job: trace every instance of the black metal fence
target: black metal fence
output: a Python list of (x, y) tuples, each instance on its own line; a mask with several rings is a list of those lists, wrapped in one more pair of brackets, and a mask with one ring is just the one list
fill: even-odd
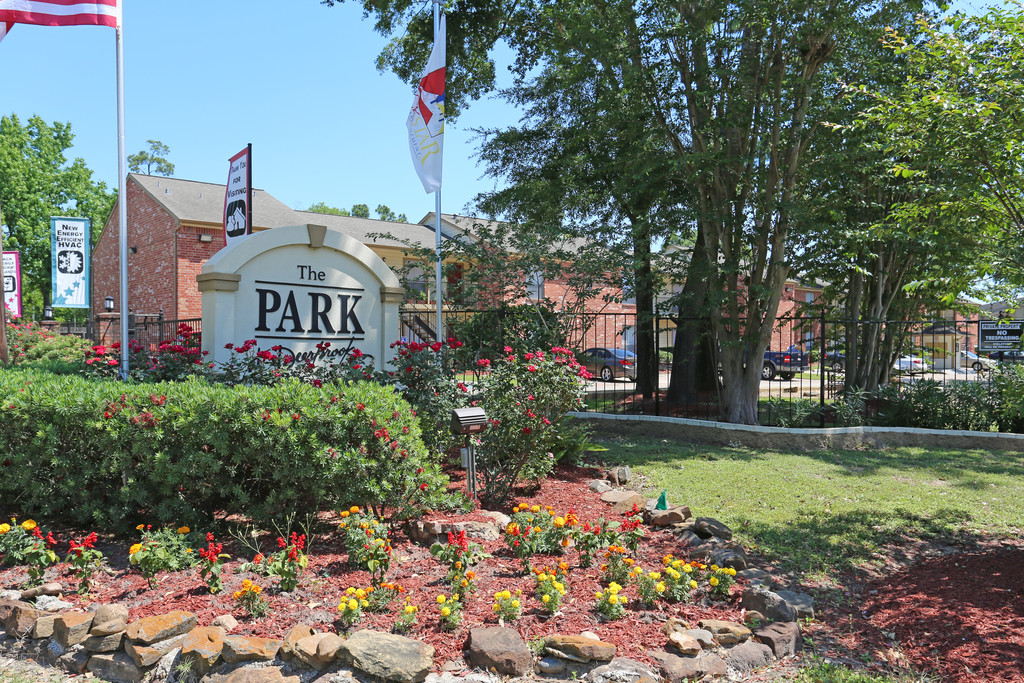
[[(889, 321), (842, 320), (823, 316), (785, 316), (778, 318), (761, 367), (758, 408), (760, 424), (794, 424), (804, 414), (814, 414), (822, 426), (834, 420), (832, 407), (853, 385), (872, 393), (883, 387), (901, 388), (926, 379), (944, 386), (959, 382), (988, 382), (1000, 359), (978, 351), (980, 319), (975, 315), (952, 314), (932, 319)], [(445, 311), (445, 335), (454, 335), (484, 356), (505, 345), (519, 347), (526, 338), (538, 338), (538, 346), (558, 344), (573, 349), (594, 376), (587, 389), (586, 406), (587, 411), (621, 414), (644, 414), (718, 420), (722, 412), (719, 354), (722, 348), (703, 321), (658, 315), (653, 322), (659, 358), (655, 390), (643, 394), (636, 383), (636, 314), (627, 313), (590, 313), (567, 317), (537, 314), (524, 316), (522, 307), (517, 316), (498, 310)], [(436, 314), (424, 307), (402, 313), (402, 336), (411, 341), (434, 341)], [(696, 343), (690, 348), (696, 367), (690, 382), (672, 372), (677, 333), (684, 328), (696, 331)]]

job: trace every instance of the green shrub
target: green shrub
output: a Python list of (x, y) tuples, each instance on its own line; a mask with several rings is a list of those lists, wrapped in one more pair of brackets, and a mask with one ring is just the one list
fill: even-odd
[(999, 431), (1005, 432), (1024, 433), (1024, 364), (1001, 365), (992, 375), (993, 391), (994, 415)]
[(873, 422), (877, 425), (936, 429), (988, 431), (996, 420), (999, 402), (986, 382), (958, 381), (943, 384), (933, 380), (920, 380), (909, 384), (893, 384), (885, 387), (878, 393), (878, 413)]
[(93, 345), (89, 341), (73, 335), (55, 335), (45, 330), (35, 323), (7, 324), (9, 357), (12, 364), (23, 365), (37, 365), (55, 362), (72, 363), (80, 363), (84, 360), (86, 351)]
[(557, 445), (558, 424), (565, 415), (579, 406), (588, 373), (572, 357), (572, 352), (556, 346), (548, 353), (530, 352), (520, 355), (509, 352), (506, 357), (492, 364), (484, 382), (482, 406), (491, 422), (490, 427), (480, 435), (476, 459), (478, 472), (482, 479), (481, 499), (500, 506), (507, 500), (515, 483), (521, 479), (538, 480), (548, 475), (556, 464), (553, 450)]
[(428, 456), (410, 406), (389, 387), (368, 383), (313, 386), (290, 379), (272, 387), (221, 386), (193, 378), (182, 382), (135, 385), (106, 380), (54, 376), (43, 372), (10, 370), (0, 375), (0, 454), (0, 498), (30, 514), (60, 513), (73, 522), (114, 526), (145, 519), (156, 523), (193, 524), (221, 513), (241, 514), (260, 521), (283, 519), (289, 514), (351, 504), (369, 505), (391, 517), (409, 516), (441, 495), (445, 483), (436, 461)]

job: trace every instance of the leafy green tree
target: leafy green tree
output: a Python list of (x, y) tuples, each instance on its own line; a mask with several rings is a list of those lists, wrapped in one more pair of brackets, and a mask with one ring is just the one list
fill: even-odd
[(46, 123), (41, 117), (33, 116), (23, 125), (16, 114), (0, 118), (0, 203), (3, 213), (4, 249), (20, 251), (26, 306), (37, 306), (48, 300), (51, 276), (50, 216), (75, 216), (92, 219), (92, 242), (98, 240), (100, 230), (113, 206), (115, 193), (108, 191), (105, 183), (93, 181), (93, 173), (80, 157), (69, 162), (65, 154), (74, 141), (70, 123)]
[[(688, 268), (704, 277), (706, 287), (693, 286), (693, 301), (704, 310), (721, 351), (723, 417), (732, 422), (756, 423), (760, 369), (760, 357), (770, 341), (785, 281), (790, 272), (793, 220), (803, 199), (798, 192), (804, 154), (819, 122), (809, 116), (822, 96), (821, 68), (842, 56), (856, 39), (920, 8), (916, 3), (845, 0), (717, 0), (684, 4), (668, 0), (592, 2), (556, 0), (456, 0), (449, 4), (449, 43), (458, 47), (447, 62), (453, 75), (446, 90), (446, 108), (453, 111), (493, 87), (493, 70), (473, 70), (502, 39), (514, 49), (516, 75), (523, 79), (561, 58), (568, 88), (580, 85), (571, 67), (600, 72), (607, 84), (617, 84), (625, 98), (601, 98), (616, 107), (606, 118), (614, 125), (633, 113), (635, 128), (654, 131), (676, 170), (689, 182), (697, 240)], [(429, 45), (429, 7), (400, 0), (361, 0), (365, 12), (377, 18), (376, 30), (396, 37), (377, 62), (412, 81)], [(605, 145), (584, 152), (584, 161), (609, 152), (628, 174), (640, 168), (648, 147), (617, 149), (614, 138), (606, 134)], [(678, 198), (668, 204), (687, 204)]]
[[(337, 208), (329, 205), (323, 202), (317, 202), (310, 206), (307, 211), (326, 214), (344, 216), (353, 216), (363, 218), (369, 218), (369, 209), (367, 204), (355, 204), (350, 210)], [(381, 204), (377, 207), (376, 211), (380, 220), (404, 223), (408, 222), (407, 218), (405, 214), (397, 214), (385, 205)]]
[(149, 147), (149, 152), (143, 150), (126, 158), (131, 172), (152, 175), (173, 176), (175, 166), (165, 158), (170, 152), (169, 147), (156, 140), (147, 140)]

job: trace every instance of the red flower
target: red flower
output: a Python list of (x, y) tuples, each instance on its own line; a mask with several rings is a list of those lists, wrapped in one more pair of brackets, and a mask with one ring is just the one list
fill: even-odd
[(364, 411), (366, 406), (362, 403), (357, 403), (356, 406), (356, 410), (358, 411)]
[(489, 367), (490, 365), (490, 360), (486, 359), (479, 359), (477, 362), (477, 366), (482, 367)]
[(524, 427), (522, 431), (523, 431), (523, 433), (528, 435), (529, 434), (531, 433), (531, 428), (529, 427)]
[(443, 345), (441, 342), (433, 342), (435, 343), (431, 344), (431, 348), (434, 352), (438, 352), (442, 349)]
[(427, 483), (424, 483), (420, 485), (420, 490), (422, 491), (426, 491), (428, 487)]

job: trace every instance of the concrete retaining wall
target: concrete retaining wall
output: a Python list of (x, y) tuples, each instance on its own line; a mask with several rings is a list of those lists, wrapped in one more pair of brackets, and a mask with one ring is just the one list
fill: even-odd
[(910, 447), (1000, 450), (1024, 452), (1024, 434), (883, 427), (807, 428), (786, 428), (744, 425), (679, 418), (638, 415), (609, 415), (583, 412), (569, 414), (575, 418), (591, 423), (598, 434), (605, 433), (612, 429), (619, 435), (640, 435), (703, 444), (787, 450), (811, 450)]

